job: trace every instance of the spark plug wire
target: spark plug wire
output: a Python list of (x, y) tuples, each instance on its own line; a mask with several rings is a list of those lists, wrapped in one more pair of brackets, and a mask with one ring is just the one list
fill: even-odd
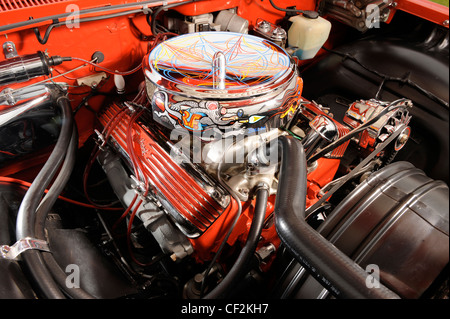
[[(0, 176), (0, 183), (13, 184), (17, 185), (22, 188), (24, 189), (28, 189), (31, 185), (31, 183), (29, 182), (14, 178)], [(86, 203), (74, 200), (61, 195), (58, 198), (69, 203), (87, 208), (98, 209), (99, 207)], [(123, 210), (123, 208), (117, 207), (105, 207), (99, 209), (115, 211), (122, 210)], [(44, 193), (48, 193), (48, 189), (47, 188), (44, 192)]]
[[(87, 183), (90, 172), (93, 165), (100, 151), (99, 145), (95, 145), (91, 153), (83, 174), (83, 188), (86, 199), (88, 200), (90, 204), (95, 206), (98, 208), (103, 208), (111, 206), (109, 205), (101, 205), (93, 201), (88, 193), (87, 187)], [(118, 122), (122, 119), (126, 112), (128, 108), (122, 108), (105, 126), (101, 134), (102, 137), (106, 142), (113, 131)]]

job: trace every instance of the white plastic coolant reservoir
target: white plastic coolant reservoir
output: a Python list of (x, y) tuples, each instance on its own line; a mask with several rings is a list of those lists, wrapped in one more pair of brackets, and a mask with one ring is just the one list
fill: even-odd
[(297, 48), (294, 54), (296, 56), (302, 60), (310, 59), (314, 57), (328, 38), (331, 28), (331, 23), (327, 20), (319, 16), (318, 18), (314, 19), (307, 18), (301, 15), (300, 15), (289, 18), (292, 24), (288, 31), (288, 45), (292, 48)]

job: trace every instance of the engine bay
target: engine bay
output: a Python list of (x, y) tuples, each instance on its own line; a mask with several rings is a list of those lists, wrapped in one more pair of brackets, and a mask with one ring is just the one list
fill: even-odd
[(292, 0), (217, 1), (184, 0), (166, 1), (114, 1), (101, 5), (62, 0), (35, 6), (8, 0), (1, 8), (4, 59), (0, 61), (0, 214), (1, 220), (0, 299), (155, 299), (160, 300), (243, 299), (448, 299), (449, 215), (448, 188), (448, 9), (424, 0), (413, 6), (410, 1)]

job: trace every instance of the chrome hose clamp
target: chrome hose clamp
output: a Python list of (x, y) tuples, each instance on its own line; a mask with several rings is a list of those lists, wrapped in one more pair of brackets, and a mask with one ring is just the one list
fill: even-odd
[(35, 249), (48, 252), (50, 251), (48, 243), (46, 241), (29, 237), (27, 237), (19, 240), (11, 246), (5, 245), (0, 246), (0, 259), (17, 260), (20, 255), (26, 250)]

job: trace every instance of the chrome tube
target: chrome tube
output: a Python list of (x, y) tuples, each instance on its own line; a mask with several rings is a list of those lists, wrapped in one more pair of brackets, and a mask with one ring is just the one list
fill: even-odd
[(55, 84), (42, 84), (40, 85), (31, 86), (20, 89), (14, 90), (7, 88), (0, 92), (0, 127), (10, 122), (19, 116), (37, 107), (46, 106), (51, 106), (54, 102)]
[(38, 53), (21, 56), (18, 56), (4, 60), (5, 61), (0, 62), (0, 86), (6, 85), (8, 84), (26, 81), (35, 77), (50, 74), (50, 70), (47, 58), (43, 52), (39, 51)]

